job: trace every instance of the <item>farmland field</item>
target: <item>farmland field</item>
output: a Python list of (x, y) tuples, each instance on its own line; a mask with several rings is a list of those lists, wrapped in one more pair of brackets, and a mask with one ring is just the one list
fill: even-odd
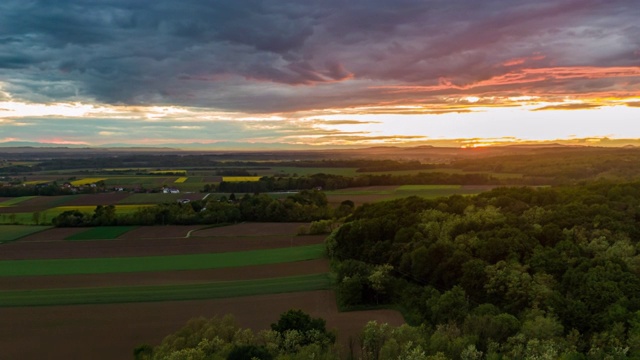
[(452, 185), (404, 185), (402, 186), (382, 186), (355, 188), (350, 188), (342, 190), (326, 191), (327, 198), (330, 203), (337, 204), (346, 200), (351, 200), (357, 205), (365, 203), (369, 203), (389, 200), (411, 196), (417, 196), (425, 198), (434, 198), (458, 194), (463, 195), (474, 195), (491, 189), (496, 186), (489, 186)]
[(319, 258), (324, 255), (324, 244), (276, 249), (256, 250), (226, 253), (160, 256), (114, 258), (70, 259), (16, 260), (8, 260), (0, 261), (0, 276), (27, 276), (89, 274), (131, 272), (210, 269), (216, 268), (235, 267), (308, 260)]
[(69, 236), (64, 240), (72, 240), (74, 241), (81, 240), (114, 239), (136, 228), (136, 226), (105, 226), (103, 227), (93, 227), (89, 229), (79, 233)]
[(174, 182), (175, 183), (182, 183), (186, 182), (189, 178), (187, 177), (181, 177), (177, 178)]
[(186, 271), (163, 271), (151, 272), (94, 274), (35, 276), (7, 277), (0, 277), (0, 289), (7, 290), (22, 290), (95, 287), (149, 286), (164, 285), (197, 284), (208, 283), (216, 281), (233, 281), (263, 279), (292, 276), (292, 274), (301, 275), (309, 275), (329, 272), (329, 262), (326, 258), (274, 264), (248, 266), (240, 267), (196, 270)]
[(188, 320), (195, 317), (209, 317), (233, 314), (240, 326), (257, 330), (267, 329), (271, 323), (276, 322), (280, 314), (290, 309), (300, 309), (314, 316), (326, 319), (328, 329), (338, 329), (338, 341), (343, 349), (348, 349), (349, 338), (356, 338), (367, 321), (375, 320), (396, 326), (405, 322), (397, 311), (385, 310), (362, 311), (339, 313), (332, 290), (314, 291), (240, 297), (223, 299), (91, 305), (0, 308), (0, 313), (4, 326), (0, 327), (0, 346), (6, 359), (41, 360), (44, 353), (51, 358), (69, 359), (80, 358), (99, 360), (130, 359), (133, 348), (143, 343), (157, 344), (168, 334), (176, 331), (185, 325)]
[(224, 298), (244, 296), (318, 290), (330, 288), (331, 284), (328, 274), (317, 274), (253, 280), (227, 281), (199, 284), (116, 287), (100, 287), (65, 289), (18, 290), (8, 291), (0, 291), (0, 307), (33, 306), (68, 305), (83, 304), (102, 304), (132, 302), (146, 302)]
[(71, 185), (75, 186), (79, 186), (93, 184), (98, 183), (96, 182), (107, 180), (107, 178), (83, 178), (83, 179), (71, 181)]
[[(164, 336), (182, 326), (190, 317), (236, 314), (242, 325), (256, 329), (263, 329), (276, 320), (279, 314), (291, 308), (299, 308), (326, 319), (329, 326), (340, 327), (339, 340), (346, 348), (349, 336), (354, 337), (368, 320), (390, 321), (396, 324), (404, 322), (398, 312), (385, 310), (366, 312), (339, 313), (330, 286), (328, 260), (322, 258), (324, 251), (323, 236), (295, 236), (300, 223), (244, 223), (222, 227), (206, 228), (201, 225), (187, 226), (155, 226), (139, 227), (108, 241), (61, 241), (70, 237), (89, 237), (86, 229), (49, 229), (0, 246), (0, 259), (23, 259), (0, 261), (0, 314), (4, 323), (14, 328), (10, 334), (0, 328), (0, 345), (8, 358), (42, 359), (41, 344), (25, 350), (24, 339), (34, 339), (43, 331), (51, 333), (45, 342), (55, 340), (64, 342), (46, 350), (48, 355), (56, 358), (75, 357), (85, 354), (87, 358), (98, 359), (129, 358), (133, 348), (142, 343), (159, 342)], [(108, 343), (108, 349), (96, 355), (96, 348)], [(74, 342), (63, 341), (59, 336), (73, 336)], [(137, 329), (133, 335), (128, 333), (132, 326)]]
[(9, 241), (13, 241), (31, 234), (37, 233), (45, 230), (50, 227), (44, 226), (33, 226), (11, 225), (0, 225), (0, 244)]
[(13, 206), (22, 202), (36, 197), (34, 196), (23, 196), (21, 197), (11, 198), (7, 200), (0, 202), (0, 207), (6, 207)]
[(223, 176), (221, 181), (228, 182), (254, 182), (259, 181), (261, 177), (259, 176)]
[(187, 171), (182, 169), (178, 170), (172, 169), (166, 169), (164, 170), (157, 170), (149, 171), (150, 174), (161, 174), (159, 175), (168, 174), (181, 174), (186, 175)]
[(174, 202), (180, 199), (199, 200), (203, 198), (205, 194), (197, 193), (182, 193), (176, 194), (154, 193), (142, 193), (140, 194), (133, 194), (119, 201), (118, 204), (124, 205), (129, 204), (159, 204), (169, 202)]
[[(79, 205), (77, 206), (60, 206), (43, 210), (38, 210), (30, 212), (16, 212), (0, 211), (0, 224), (12, 224), (33, 225), (51, 223), (51, 220), (55, 217), (66, 211), (76, 210), (90, 215), (95, 209), (97, 205)], [(137, 205), (116, 205), (116, 214), (120, 215), (133, 213), (142, 207), (151, 206), (150, 204), (141, 204)], [(32, 210), (30, 209), (18, 208), (18, 211)], [(36, 213), (38, 217), (38, 223), (35, 218)]]

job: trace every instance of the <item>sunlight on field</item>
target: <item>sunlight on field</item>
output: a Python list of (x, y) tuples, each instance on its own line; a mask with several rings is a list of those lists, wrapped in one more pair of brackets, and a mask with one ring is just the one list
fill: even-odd
[[(83, 212), (92, 212), (96, 209), (96, 205), (79, 205), (77, 206), (61, 206), (57, 207), (47, 210), (47, 213), (51, 212), (52, 213), (61, 213), (65, 211), (69, 211), (76, 210)], [(115, 205), (116, 212), (121, 213), (127, 213), (132, 212), (142, 207), (154, 206), (149, 204), (140, 204), (138, 205)]]
[(458, 189), (459, 189), (463, 186), (459, 185), (401, 185), (395, 190), (398, 191), (413, 191), (434, 190)]
[(96, 182), (107, 180), (107, 178), (82, 178), (84, 179), (76, 180), (69, 183), (74, 186), (79, 186), (93, 184), (98, 183)]
[(45, 184), (50, 182), (51, 181), (43, 180), (33, 180), (29, 181), (23, 182), (24, 185), (32, 185)]
[(183, 183), (187, 181), (188, 177), (180, 177), (173, 182), (175, 183)]
[(167, 170), (160, 170), (150, 171), (149, 174), (160, 174), (158, 175), (167, 174), (181, 174), (186, 175), (187, 171), (185, 170), (180, 170), (171, 169)]
[(222, 181), (227, 182), (254, 182), (259, 181), (261, 177), (259, 176), (223, 176)]

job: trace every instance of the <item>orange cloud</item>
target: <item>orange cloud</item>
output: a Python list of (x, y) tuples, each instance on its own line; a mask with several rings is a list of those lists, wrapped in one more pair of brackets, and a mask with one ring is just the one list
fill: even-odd
[(640, 67), (552, 67), (550, 68), (535, 68), (521, 69), (476, 82), (464, 85), (456, 85), (450, 78), (441, 78), (438, 85), (426, 86), (401, 85), (397, 86), (388, 86), (376, 87), (389, 89), (395, 92), (411, 92), (416, 91), (431, 92), (445, 90), (468, 90), (478, 88), (493, 86), (498, 86), (515, 85), (554, 80), (579, 79), (598, 79), (609, 78), (640, 77)]
[(502, 63), (503, 66), (507, 67), (519, 65), (526, 63), (524, 62), (542, 60), (546, 58), (544, 55), (537, 55), (539, 56), (527, 57), (510, 59)]

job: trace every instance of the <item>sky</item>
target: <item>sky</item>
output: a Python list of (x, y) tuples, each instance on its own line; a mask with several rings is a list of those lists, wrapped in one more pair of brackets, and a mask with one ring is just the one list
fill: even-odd
[(66, 145), (110, 146), (114, 145), (254, 148), (323, 147), (397, 145), (475, 146), (543, 141), (603, 145), (640, 144), (640, 7), (638, 0), (352, 0), (348, 1), (240, 0), (1, 0), (0, 5), (0, 143), (33, 142)]

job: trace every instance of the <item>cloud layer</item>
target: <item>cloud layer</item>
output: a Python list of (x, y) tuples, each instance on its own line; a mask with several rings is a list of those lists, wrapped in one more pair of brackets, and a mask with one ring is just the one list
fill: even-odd
[[(0, 100), (39, 104), (66, 103), (96, 104), (100, 106), (170, 106), (264, 115), (278, 114), (292, 119), (340, 111), (344, 113), (464, 113), (477, 106), (519, 106), (534, 101), (539, 109), (584, 109), (607, 105), (605, 99), (626, 100), (632, 107), (640, 92), (640, 7), (636, 0), (547, 0), (531, 1), (483, 0), (355, 0), (351, 1), (239, 0), (135, 0), (5, 0), (0, 3)], [(565, 103), (569, 98), (586, 104)], [(103, 134), (114, 135), (117, 131), (103, 130)]]

